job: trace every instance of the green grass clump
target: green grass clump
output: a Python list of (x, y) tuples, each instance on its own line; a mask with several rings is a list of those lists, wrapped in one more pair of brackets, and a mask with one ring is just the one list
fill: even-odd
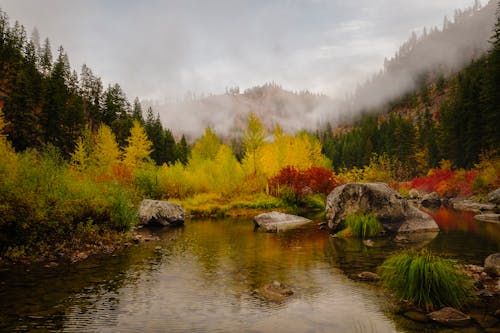
[(379, 235), (383, 231), (383, 227), (376, 217), (372, 214), (366, 214), (354, 213), (346, 216), (345, 221), (346, 228), (337, 235), (344, 237), (351, 237), (362, 238), (373, 237)]
[(472, 283), (469, 277), (463, 272), (455, 267), (456, 263), (452, 260), (444, 259), (432, 254), (429, 250), (424, 249), (419, 251), (411, 250), (405, 251), (394, 255), (385, 260), (383, 264), (379, 267), (379, 274), (385, 286), (402, 300), (407, 301), (423, 309), (428, 310), (449, 306), (456, 308), (460, 308), (469, 301), (472, 296)]

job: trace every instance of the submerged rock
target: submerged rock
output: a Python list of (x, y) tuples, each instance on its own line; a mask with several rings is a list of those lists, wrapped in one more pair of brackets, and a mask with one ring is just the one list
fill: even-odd
[(304, 217), (281, 213), (280, 212), (272, 211), (273, 212), (265, 213), (261, 214), (254, 217), (254, 221), (259, 230), (267, 232), (277, 232), (285, 230), (299, 227), (308, 223), (312, 222), (312, 221)]
[(358, 212), (374, 214), (382, 224), (385, 231), (393, 233), (411, 233), (427, 231), (439, 231), (439, 227), (431, 216), (411, 205), (394, 190), (384, 183), (349, 183), (336, 188), (329, 194), (326, 204), (326, 216), (329, 227), (335, 231), (339, 231), (343, 226), (343, 221), (347, 215)]
[(493, 277), (499, 277), (500, 275), (500, 253), (496, 253), (488, 256), (485, 260), (484, 267), (484, 271), (489, 275)]
[(273, 282), (266, 285), (254, 291), (254, 295), (255, 294), (267, 300), (277, 302), (281, 302), (295, 293), (287, 286), (277, 281), (273, 281)]
[(489, 213), (487, 214), (479, 214), (474, 216), (475, 219), (480, 221), (489, 222), (500, 222), (500, 214), (497, 214)]
[(371, 272), (362, 272), (358, 274), (354, 277), (358, 280), (370, 282), (375, 282), (380, 280), (380, 276), (378, 274)]
[(403, 316), (411, 320), (418, 322), (424, 323), (429, 321), (425, 313), (422, 312), (415, 309), (411, 309), (402, 313)]
[(436, 322), (447, 326), (454, 327), (464, 327), (470, 325), (472, 320), (471, 317), (467, 315), (456, 309), (450, 307), (446, 307), (436, 311), (428, 314), (428, 318)]
[(148, 224), (149, 225), (154, 224), (164, 226), (169, 226), (183, 224), (185, 219), (185, 211), (180, 205), (166, 201), (144, 199), (141, 203), (139, 208), (138, 217), (139, 223), (142, 225)]

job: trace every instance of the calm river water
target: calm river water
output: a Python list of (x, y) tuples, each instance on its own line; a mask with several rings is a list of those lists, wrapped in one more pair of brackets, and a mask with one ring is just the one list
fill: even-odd
[[(433, 332), (441, 330), (433, 325), (418, 324), (391, 314), (386, 292), (376, 285), (354, 281), (349, 276), (362, 271), (373, 271), (391, 253), (407, 245), (375, 239), (375, 247), (366, 247), (361, 241), (334, 239), (313, 223), (304, 228), (276, 234), (256, 233), (251, 219), (189, 220), (183, 228), (151, 231), (159, 236), (161, 240), (131, 247), (109, 255), (95, 256), (76, 264), (64, 264), (51, 269), (36, 266), (11, 268), (0, 272), (0, 332), (50, 332), (54, 331), (75, 332), (424, 332)], [(465, 263), (482, 264), (486, 255), (500, 251), (500, 224), (474, 222), (471, 214), (442, 209), (433, 213), (443, 230), (434, 238), (423, 240), (415, 246), (426, 246), (438, 253)], [(288, 284), (296, 293), (283, 303), (269, 302), (254, 296), (252, 291), (274, 280)]]

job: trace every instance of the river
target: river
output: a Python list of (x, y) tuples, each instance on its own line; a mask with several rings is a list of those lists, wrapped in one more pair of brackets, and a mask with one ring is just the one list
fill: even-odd
[[(0, 331), (41, 332), (63, 331), (68, 332), (424, 332), (434, 332), (442, 330), (434, 325), (416, 323), (391, 313), (391, 304), (386, 292), (377, 285), (353, 280), (351, 276), (362, 271), (373, 271), (388, 255), (407, 245), (374, 239), (374, 247), (367, 247), (361, 241), (336, 239), (313, 223), (300, 229), (274, 234), (255, 232), (252, 219), (188, 220), (183, 228), (144, 230), (158, 235), (161, 240), (129, 247), (111, 254), (94, 256), (75, 264), (62, 264), (54, 268), (45, 268), (41, 265), (17, 266), (0, 271)], [(488, 254), (500, 251), (500, 224), (473, 221), (472, 214), (442, 209), (433, 213), (442, 231), (432, 240), (424, 240), (415, 246), (426, 246), (435, 252), (463, 263), (482, 264)], [(270, 302), (255, 296), (252, 292), (275, 279), (293, 288), (294, 294), (282, 303)]]

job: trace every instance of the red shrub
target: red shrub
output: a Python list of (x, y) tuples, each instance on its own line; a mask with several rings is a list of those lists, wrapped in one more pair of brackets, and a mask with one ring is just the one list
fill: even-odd
[(298, 197), (306, 194), (316, 193), (329, 194), (334, 188), (342, 183), (342, 180), (333, 173), (333, 171), (320, 167), (312, 167), (304, 171), (300, 171), (290, 165), (281, 170), (277, 175), (269, 180), (269, 186), (273, 194), (278, 195), (281, 189), (287, 187), (291, 189)]
[(411, 188), (413, 188), (423, 192), (434, 192), (434, 191), (443, 196), (467, 196), (472, 194), (472, 186), (475, 180), (478, 171), (469, 171), (463, 170), (457, 171), (436, 169), (432, 169), (427, 176), (416, 178), (411, 181)]

